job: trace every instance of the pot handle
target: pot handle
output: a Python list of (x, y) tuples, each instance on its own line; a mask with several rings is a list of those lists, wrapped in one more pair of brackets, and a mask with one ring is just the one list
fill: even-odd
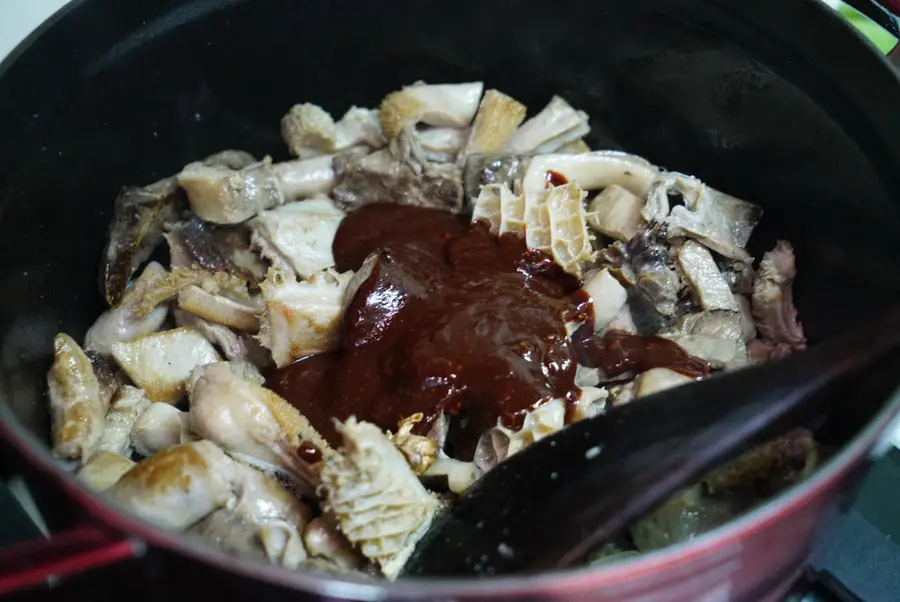
[(886, 58), (895, 68), (900, 69), (900, 0), (843, 0), (844, 3), (866, 16), (883, 29), (898, 39), (898, 44), (886, 54)]
[(47, 539), (32, 540), (0, 549), (0, 598), (22, 589), (43, 585), (54, 579), (70, 576), (138, 556), (143, 550), (142, 544), (113, 535), (107, 529), (88, 523), (54, 534)]
[(900, 43), (898, 43), (886, 56), (889, 62), (900, 72)]
[(900, 0), (843, 0), (843, 3), (863, 14), (895, 37), (900, 38)]

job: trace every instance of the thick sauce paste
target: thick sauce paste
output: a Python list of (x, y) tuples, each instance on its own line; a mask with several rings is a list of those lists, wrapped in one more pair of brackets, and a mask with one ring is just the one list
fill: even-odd
[(599, 368), (606, 376), (611, 378), (627, 373), (639, 373), (658, 367), (664, 367), (695, 379), (709, 374), (709, 364), (688, 354), (677, 344), (665, 338), (654, 336), (636, 336), (623, 331), (611, 330), (606, 332), (602, 338), (594, 335), (592, 323), (585, 323), (574, 332), (571, 338), (577, 361), (586, 366)]
[[(641, 337), (617, 336), (615, 343), (599, 342), (587, 335), (592, 313), (589, 300), (577, 279), (563, 272), (547, 254), (527, 249), (522, 238), (514, 235), (494, 236), (483, 223), (468, 225), (450, 213), (441, 210), (390, 204), (371, 204), (346, 216), (335, 237), (333, 251), (338, 271), (359, 270), (368, 257), (374, 256), (364, 269), (371, 270), (344, 310), (339, 351), (301, 359), (275, 373), (268, 385), (298, 408), (329, 441), (339, 443), (332, 419), (344, 420), (352, 415), (385, 429), (396, 430), (400, 420), (419, 412), (424, 416), (415, 431), (424, 435), (443, 412), (452, 417), (447, 450), (460, 459), (470, 459), (479, 436), (499, 422), (513, 429), (519, 428), (525, 415), (549, 399), (562, 398), (574, 403), (580, 393), (574, 381), (577, 360), (615, 373), (661, 365), (688, 366), (692, 358), (656, 342), (646, 345)], [(586, 322), (570, 343), (565, 326), (566, 320)]]

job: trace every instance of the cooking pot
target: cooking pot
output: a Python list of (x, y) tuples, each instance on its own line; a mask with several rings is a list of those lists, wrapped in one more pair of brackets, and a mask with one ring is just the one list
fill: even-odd
[(318, 2), (263, 0), (80, 0), (68, 5), (30, 36), (0, 67), (0, 359), (0, 430), (8, 464), (28, 478), (53, 537), (0, 552), (0, 593), (115, 563), (139, 586), (181, 599), (196, 592), (273, 600), (537, 600), (622, 601), (776, 600), (799, 573), (823, 517), (876, 454), (898, 409), (896, 356), (834, 392), (835, 408), (819, 430), (819, 438), (839, 449), (813, 477), (732, 523), (692, 541), (619, 564), (516, 578), (385, 583), (356, 578), (328, 579), (303, 571), (291, 572), (227, 556), (198, 540), (163, 532), (108, 505), (59, 468), (49, 455), (45, 380), (55, 332), (64, 331), (80, 339), (103, 305), (95, 283), (104, 237), (119, 186), (152, 182), (209, 153), (231, 147), (282, 158), (278, 119), (294, 103), (311, 100), (338, 114), (351, 105), (375, 106), (387, 92), (420, 79), (431, 82), (482, 80), (537, 109), (556, 92), (591, 115), (590, 147), (627, 149), (671, 170), (697, 174), (712, 186), (763, 205), (766, 216), (750, 250), (757, 255), (781, 236), (792, 241), (800, 264), (795, 298), (811, 344), (828, 338), (900, 295), (900, 81), (886, 60), (818, 0), (596, 0), (572, 2), (505, 0)]

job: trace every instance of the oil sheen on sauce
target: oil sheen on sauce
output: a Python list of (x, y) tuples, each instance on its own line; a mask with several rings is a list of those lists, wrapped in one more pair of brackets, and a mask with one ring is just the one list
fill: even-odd
[[(574, 384), (576, 360), (613, 371), (672, 364), (690, 370), (690, 357), (668, 348), (654, 365), (657, 346), (650, 350), (641, 337), (619, 336), (614, 346), (593, 340), (590, 300), (580, 287), (580, 281), (564, 272), (547, 254), (527, 249), (522, 238), (512, 234), (493, 236), (484, 223), (468, 224), (444, 210), (392, 204), (368, 204), (345, 217), (332, 243), (337, 270), (359, 270), (368, 256), (374, 257), (365, 267), (372, 270), (345, 307), (338, 351), (306, 357), (276, 372), (267, 384), (301, 411), (330, 443), (340, 444), (333, 422), (353, 416), (395, 432), (400, 420), (420, 412), (424, 417), (414, 431), (425, 435), (443, 413), (452, 418), (446, 448), (455, 458), (470, 459), (480, 434), (499, 423), (516, 430), (528, 412), (554, 397), (576, 402), (580, 389)], [(566, 320), (586, 322), (570, 342), (565, 325)], [(622, 360), (623, 353), (639, 360)]]

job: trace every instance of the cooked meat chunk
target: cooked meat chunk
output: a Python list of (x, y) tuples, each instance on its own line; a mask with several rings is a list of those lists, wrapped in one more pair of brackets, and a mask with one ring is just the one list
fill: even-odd
[(633, 542), (641, 552), (649, 552), (692, 539), (725, 523), (736, 514), (736, 510), (725, 501), (705, 496), (700, 486), (696, 486), (679, 493), (649, 515), (635, 522), (630, 529)]
[(816, 445), (808, 431), (798, 429), (745, 453), (732, 462), (706, 475), (700, 483), (676, 495), (651, 514), (635, 523), (631, 529), (633, 541), (643, 553), (694, 538), (718, 526), (759, 503), (760, 499), (777, 494), (786, 487), (809, 475), (817, 464)]
[(710, 252), (705, 247), (694, 241), (688, 240), (677, 251), (678, 262), (685, 277), (704, 310), (719, 310), (736, 311), (740, 309), (727, 283), (718, 268)]
[(306, 463), (297, 452), (301, 443), (308, 442), (324, 453), (330, 449), (326, 442), (297, 410), (277, 395), (256, 382), (240, 378), (227, 363), (215, 363), (204, 367), (192, 387), (190, 398), (190, 424), (193, 432), (216, 443), (228, 452), (259, 461), (261, 466), (280, 469), (299, 485), (306, 485), (311, 493), (318, 483), (318, 467)]
[(174, 311), (175, 322), (178, 327), (191, 327), (201, 334), (220, 351), (227, 360), (235, 362), (241, 362), (248, 361), (257, 365), (263, 366), (271, 364), (271, 359), (268, 354), (254, 338), (246, 334), (240, 334), (221, 324), (210, 323), (182, 309)]
[(475, 463), (483, 471), (487, 471), (514, 454), (535, 442), (559, 430), (565, 426), (566, 411), (565, 401), (558, 399), (554, 399), (546, 402), (527, 414), (523, 421), (522, 426), (518, 431), (514, 431), (500, 424), (484, 433), (478, 441), (475, 452)]
[(473, 206), (472, 223), (482, 221), (488, 225), (491, 232), (501, 236), (507, 233), (516, 233), (524, 236), (526, 228), (525, 217), (524, 196), (515, 196), (505, 184), (489, 184), (482, 187), (480, 193)]
[(114, 216), (109, 230), (102, 268), (102, 287), (105, 298), (110, 307), (118, 305), (124, 295), (128, 281), (141, 264), (148, 259), (152, 252), (163, 241), (163, 227), (166, 222), (175, 222), (186, 207), (186, 199), (175, 178), (166, 178), (154, 184), (140, 188), (131, 187), (123, 189), (115, 203)]
[(485, 186), (496, 185), (503, 185), (517, 196), (522, 192), (522, 182), (526, 170), (531, 161), (532, 157), (523, 155), (505, 154), (495, 155), (471, 154), (466, 159), (464, 169), (464, 185), (465, 197), (473, 205)]
[(609, 395), (608, 400), (612, 407), (623, 405), (634, 400), (636, 396), (636, 385), (634, 381), (630, 381), (619, 384), (611, 384), (607, 386), (607, 388)]
[(506, 144), (514, 134), (525, 117), (526, 107), (512, 98), (496, 90), (492, 89), (485, 92), (471, 128), (462, 153), (459, 158), (464, 161), (467, 156), (474, 153), (495, 154), (502, 152)]
[(527, 168), (522, 183), (522, 188), (526, 195), (535, 194), (547, 187), (547, 172), (552, 172), (570, 182), (574, 182), (585, 190), (596, 190), (615, 185), (625, 188), (640, 197), (645, 197), (652, 183), (659, 173), (658, 168), (640, 157), (616, 151), (594, 151), (589, 153), (579, 154), (557, 154), (539, 155), (533, 158)]
[(52, 439), (53, 443), (52, 452), (57, 459), (85, 462), (95, 453), (104, 429), (107, 407), (101, 394), (100, 386), (89, 358), (70, 336), (60, 333), (54, 339), (54, 359), (47, 376), (51, 417)]
[(449, 491), (455, 494), (461, 494), (473, 484), (482, 475), (482, 470), (473, 462), (461, 461), (450, 457), (441, 450), (434, 461), (423, 474), (422, 476), (429, 479), (446, 479), (446, 486)]
[(254, 284), (265, 277), (266, 265), (251, 248), (251, 230), (246, 224), (228, 225), (218, 225), (207, 222), (194, 215), (189, 219), (170, 226), (168, 232), (164, 235), (169, 247), (172, 268), (189, 268), (196, 266), (210, 273), (221, 272), (231, 274)]
[(175, 446), (159, 452), (135, 466), (121, 477), (107, 492), (110, 499), (129, 511), (160, 528), (175, 531), (182, 531), (217, 509), (225, 506), (234, 499), (234, 485), (237, 469), (236, 463), (214, 444), (207, 440)]
[(143, 413), (138, 416), (130, 432), (130, 438), (135, 452), (142, 456), (148, 457), (164, 449), (183, 443), (189, 442), (185, 435), (189, 429), (188, 414), (167, 403), (161, 402), (152, 402)]
[[(654, 182), (642, 215), (648, 222), (659, 222), (667, 224), (668, 237), (690, 237), (716, 252), (731, 259), (746, 261), (751, 258), (744, 248), (763, 212), (758, 206), (725, 194), (711, 188), (695, 178), (674, 172), (666, 172)], [(669, 208), (669, 193), (679, 193), (685, 204)]]
[(281, 121), (282, 137), (293, 155), (305, 159), (331, 154), (359, 144), (364, 144), (372, 148), (380, 148), (388, 144), (382, 133), (377, 111), (352, 107), (336, 124), (330, 114), (317, 105), (310, 103), (294, 105)]
[(617, 151), (592, 151), (578, 154), (560, 153), (531, 156), (515, 154), (490, 155), (472, 154), (467, 158), (465, 166), (465, 187), (466, 197), (471, 200), (477, 198), (481, 186), (491, 184), (506, 184), (514, 193), (537, 194), (546, 189), (548, 171), (557, 174), (556, 178), (575, 183), (585, 190), (600, 190), (615, 185), (625, 189), (642, 198), (646, 197), (650, 187), (659, 174), (659, 169), (641, 157)]
[(554, 187), (540, 195), (526, 196), (524, 206), (525, 235), (527, 247), (547, 252), (566, 272), (581, 277), (583, 265), (594, 260), (595, 256), (592, 245), (593, 238), (587, 227), (583, 203), (586, 193), (573, 183)]
[(187, 311), (204, 320), (216, 324), (220, 324), (239, 331), (254, 332), (259, 331), (261, 310), (254, 305), (247, 304), (231, 299), (226, 296), (213, 294), (195, 285), (189, 285), (178, 291), (178, 306), (183, 310)]
[(635, 379), (635, 397), (641, 397), (665, 390), (684, 384), (695, 382), (695, 379), (666, 368), (654, 368), (638, 375)]
[(581, 388), (588, 387), (594, 387), (601, 382), (601, 371), (597, 368), (590, 368), (579, 364), (576, 369), (575, 380), (575, 384)]
[(607, 326), (607, 330), (616, 330), (624, 332), (628, 334), (638, 334), (638, 330), (630, 305), (626, 301), (626, 303)]
[(331, 247), (336, 232), (344, 216), (344, 212), (337, 208), (328, 197), (318, 196), (308, 200), (292, 203), (260, 213), (251, 223), (254, 244), (260, 249), (263, 256), (270, 260), (273, 266), (285, 273), (295, 273), (302, 278), (307, 278), (320, 271), (335, 266)]
[(468, 139), (470, 130), (450, 127), (429, 127), (415, 131), (415, 138), (422, 151), (424, 159), (428, 161), (448, 163), (454, 161)]
[(384, 202), (443, 208), (458, 211), (462, 206), (463, 194), (461, 169), (453, 164), (439, 164), (427, 162), (421, 148), (411, 133), (406, 131), (392, 141), (390, 148), (344, 162), (337, 172), (338, 183), (331, 194), (343, 210), (350, 211), (366, 204)]
[(619, 185), (614, 184), (607, 187), (590, 201), (588, 209), (588, 222), (593, 229), (605, 236), (625, 242), (631, 239), (638, 233), (638, 229), (642, 222), (641, 211), (645, 200)]
[[(581, 275), (581, 264), (592, 260), (594, 256), (591, 244), (592, 239), (587, 229), (583, 203), (586, 194), (575, 183), (552, 188), (540, 197), (526, 197), (525, 207), (526, 243), (529, 248), (540, 250), (552, 255), (556, 262), (567, 271), (577, 276)], [(529, 199), (535, 201), (529, 204)]]
[(692, 356), (707, 361), (714, 368), (736, 368), (744, 366), (747, 362), (747, 349), (743, 336), (743, 328), (739, 313), (719, 310), (685, 315), (679, 318), (673, 327), (660, 333), (659, 335), (676, 343)]
[(145, 412), (151, 402), (141, 389), (123, 384), (115, 394), (106, 415), (105, 428), (98, 446), (98, 450), (120, 454), (124, 456), (130, 455), (131, 447), (131, 431), (138, 417)]
[(468, 126), (476, 113), (483, 89), (483, 82), (477, 82), (458, 84), (427, 84), (420, 82), (392, 93), (385, 97), (380, 107), (380, 119), (383, 132), (390, 139), (396, 138), (402, 130), (421, 122), (433, 126), (447, 126), (460, 128)]
[(330, 350), (336, 347), (338, 330), (341, 320), (345, 292), (352, 277), (352, 272), (339, 273), (329, 270), (315, 274), (306, 281), (299, 282), (274, 272), (262, 285), (267, 308), (262, 322), (259, 339), (263, 346), (270, 350), (277, 365), (282, 367), (301, 357)]
[(583, 289), (591, 297), (594, 317), (594, 332), (603, 331), (619, 314), (627, 303), (627, 291), (610, 273), (608, 269), (604, 268), (590, 273), (586, 276)]
[[(676, 305), (681, 284), (676, 271), (670, 267), (670, 255), (662, 233), (656, 228), (642, 230), (625, 245), (618, 241), (603, 251), (604, 259), (624, 281), (632, 285), (636, 295), (657, 314), (656, 322), (664, 322), (676, 315)], [(632, 312), (636, 312), (636, 307), (631, 307)], [(655, 331), (656, 327), (649, 330)]]
[[(101, 288), (107, 302), (111, 307), (119, 304), (128, 282), (139, 266), (150, 257), (153, 251), (163, 240), (163, 229), (165, 225), (176, 221), (187, 206), (184, 192), (180, 189), (178, 179), (173, 176), (144, 187), (125, 187), (115, 201), (114, 215), (109, 229), (101, 271)], [(239, 169), (255, 161), (253, 157), (241, 151), (227, 150), (208, 157), (199, 163), (206, 166)]]
[(99, 451), (77, 471), (76, 476), (80, 482), (93, 491), (100, 492), (105, 491), (111, 487), (126, 473), (137, 464), (121, 454), (108, 451)]
[(818, 464), (818, 451), (816, 443), (808, 429), (796, 429), (746, 452), (731, 462), (707, 474), (702, 481), (708, 492), (714, 494), (726, 492), (750, 494), (754, 498), (773, 495), (788, 486), (809, 476)]
[(90, 360), (96, 377), (100, 386), (101, 399), (104, 406), (109, 407), (115, 394), (121, 386), (127, 384), (128, 379), (111, 358), (91, 350), (85, 350), (85, 353)]
[(381, 129), (379, 111), (352, 106), (335, 125), (335, 150), (338, 151), (364, 145), (374, 150), (386, 146), (388, 142)]
[(225, 552), (267, 560), (272, 564), (294, 570), (308, 558), (302, 539), (302, 534), (307, 523), (309, 511), (297, 498), (283, 488), (276, 480), (248, 467), (238, 464), (235, 467), (235, 500), (227, 507), (214, 511), (187, 531), (217, 543)]
[(437, 499), (423, 487), (401, 453), (376, 426), (350, 418), (338, 427), (344, 441), (341, 451), (326, 458), (322, 471), (322, 486), (325, 510), (334, 516), (342, 532), (368, 558), (377, 564), (388, 579), (395, 578), (417, 542), (427, 529), (439, 505)]
[(238, 509), (222, 508), (214, 511), (188, 529), (187, 533), (198, 536), (218, 547), (226, 553), (241, 557), (266, 561), (293, 571), (306, 561), (307, 555), (297, 528), (285, 522), (267, 521), (259, 524), (247, 518)]
[(135, 295), (135, 315), (141, 316), (153, 311), (156, 307), (166, 302), (178, 298), (180, 292), (188, 287), (195, 286), (212, 295), (220, 295), (247, 306), (253, 306), (258, 303), (258, 298), (251, 296), (248, 290), (247, 280), (226, 272), (210, 272), (197, 268), (187, 268), (175, 267), (168, 273), (164, 273), (163, 277), (155, 279)]
[(719, 258), (718, 264), (721, 272), (728, 283), (732, 291), (736, 294), (748, 296), (752, 294), (753, 282), (755, 277), (755, 273), (751, 262), (735, 261)]
[(114, 343), (128, 341), (157, 331), (163, 324), (168, 314), (168, 307), (162, 304), (154, 304), (148, 307), (144, 302), (144, 296), (146, 292), (158, 286), (169, 275), (159, 263), (152, 262), (148, 264), (130, 290), (126, 292), (119, 305), (104, 312), (89, 329), (85, 337), (85, 348), (102, 356), (109, 356)]
[(793, 303), (792, 283), (796, 275), (795, 257), (791, 245), (786, 241), (778, 241), (774, 249), (764, 255), (755, 278), (752, 297), (752, 309), (760, 339), (751, 344), (751, 352), (754, 357), (781, 357), (805, 348), (806, 340), (802, 326), (797, 318), (797, 310)]
[(244, 362), (226, 361), (228, 362), (218, 362), (196, 367), (185, 382), (185, 386), (188, 396), (192, 396), (194, 386), (200, 379), (205, 378), (210, 367), (215, 366), (219, 369), (223, 366), (230, 370), (237, 379), (252, 382), (262, 386), (265, 382), (265, 379), (257, 367), (250, 363)]
[(525, 200), (523, 195), (514, 195), (506, 186), (502, 186), (500, 190), (500, 223), (497, 231), (498, 237), (508, 233), (523, 235), (526, 229), (525, 214)]
[(151, 400), (173, 403), (179, 400), (184, 393), (184, 382), (196, 366), (219, 361), (219, 355), (212, 346), (200, 333), (188, 328), (179, 328), (149, 335), (127, 342), (113, 344), (112, 355), (118, 364), (138, 386), (142, 388)]
[(420, 412), (402, 420), (395, 435), (389, 433), (388, 437), (405, 456), (410, 466), (417, 475), (424, 474), (436, 460), (439, 449), (436, 441), (430, 437), (412, 434), (412, 428), (425, 417)]
[(547, 106), (539, 113), (527, 121), (518, 128), (506, 144), (506, 151), (516, 153), (549, 153), (581, 138), (590, 132), (590, 126), (588, 122), (588, 115), (582, 111), (577, 111), (563, 99), (557, 95), (553, 97)]
[[(582, 384), (580, 396), (574, 407), (571, 418), (572, 421), (580, 420), (593, 417), (604, 412), (606, 408), (609, 395), (608, 390), (604, 388), (591, 385)], [(598, 384), (598, 380), (593, 384)]]
[(365, 563), (364, 559), (339, 529), (333, 516), (328, 513), (309, 521), (303, 534), (303, 541), (310, 556), (325, 559), (339, 568), (345, 570), (359, 569)]
[(187, 165), (178, 176), (178, 182), (187, 193), (191, 209), (204, 220), (219, 224), (233, 224), (245, 221), (261, 211), (283, 204), (288, 201), (329, 192), (334, 184), (333, 155), (273, 164), (268, 157), (259, 163), (237, 170), (194, 163)]
[[(502, 219), (502, 212), (504, 196), (508, 206), (510, 203), (510, 199), (515, 197), (505, 184), (489, 184), (481, 187), (480, 193), (473, 203), (472, 223), (482, 222), (487, 224), (491, 233), (498, 233)], [(524, 220), (524, 205), (521, 209), (521, 216)], [(522, 227), (523, 233), (525, 224), (523, 220)]]

